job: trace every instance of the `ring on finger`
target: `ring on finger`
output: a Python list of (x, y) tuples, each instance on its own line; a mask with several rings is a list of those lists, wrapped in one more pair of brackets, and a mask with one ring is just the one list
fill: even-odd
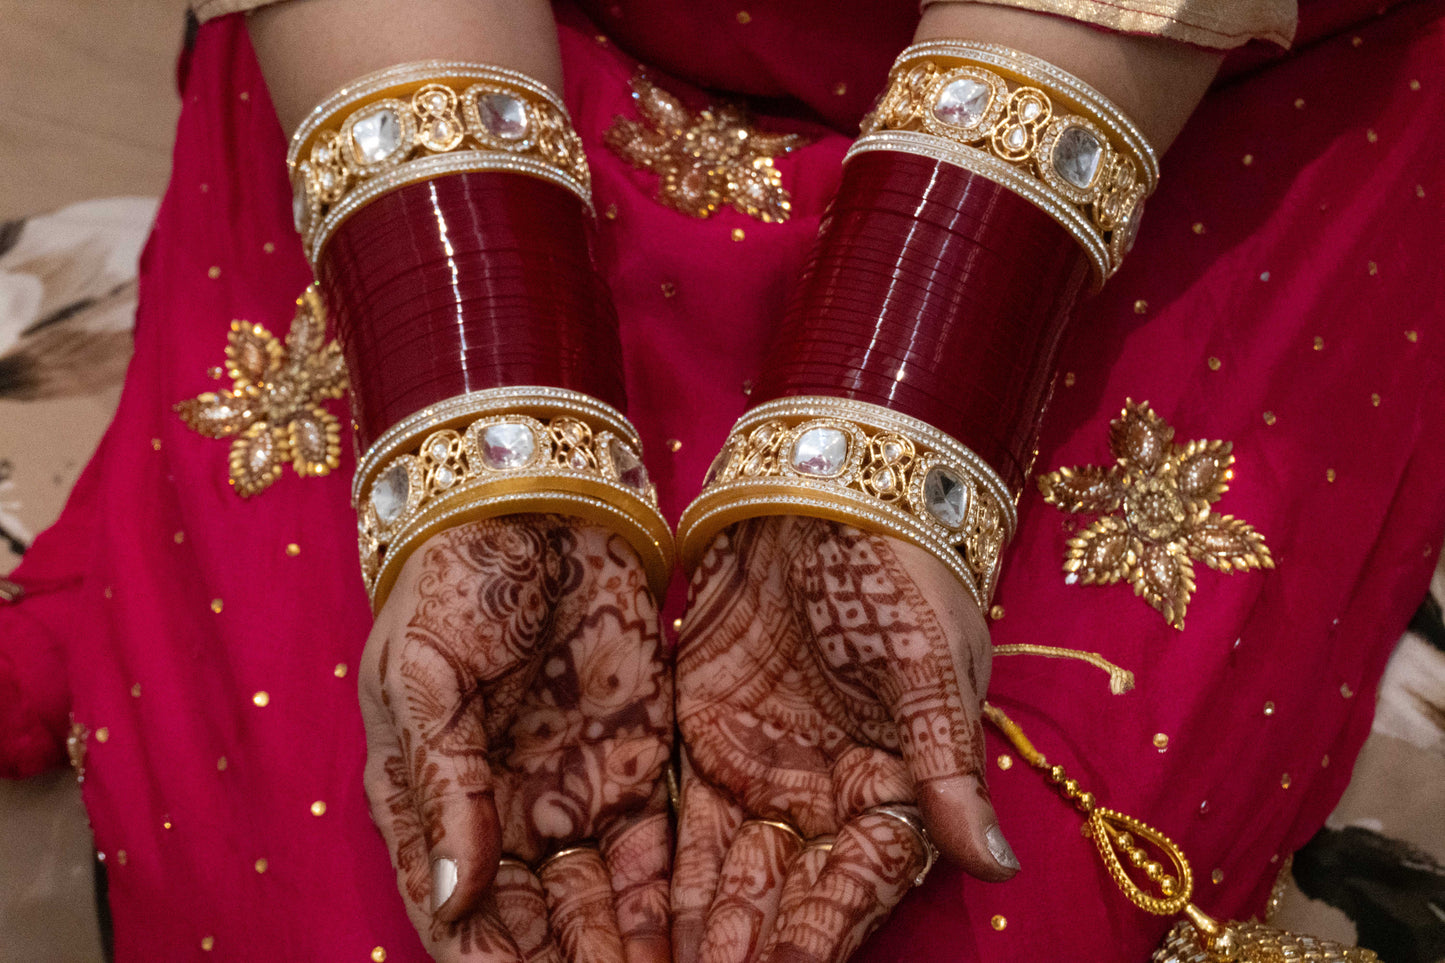
[(590, 844), (581, 844), (564, 848), (543, 858), (537, 865), (534, 872), (540, 878), (548, 868), (566, 858), (585, 853), (592, 853), (600, 855), (600, 851), (597, 846)]
[(750, 825), (757, 825), (769, 827), (780, 831), (793, 838), (800, 848), (807, 845), (808, 841), (798, 829), (784, 821), (760, 818), (751, 818), (743, 821), (739, 828), (739, 832)]
[(865, 810), (862, 815), (878, 815), (887, 817), (902, 823), (917, 836), (922, 845), (925, 861), (922, 868), (913, 879), (913, 886), (921, 885), (929, 872), (937, 861), (938, 853), (917, 811), (910, 807), (899, 805), (880, 805)]

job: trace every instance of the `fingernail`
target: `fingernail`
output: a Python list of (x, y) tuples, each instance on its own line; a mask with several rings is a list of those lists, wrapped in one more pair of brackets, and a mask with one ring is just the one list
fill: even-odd
[(997, 863), (1002, 867), (1013, 870), (1018, 870), (1020, 866), (1019, 862), (1011, 847), (1005, 838), (999, 826), (995, 824), (986, 831), (986, 840), (989, 851)]
[(456, 887), (458, 880), (458, 868), (455, 860), (448, 858), (437, 858), (432, 861), (432, 907), (434, 914), (450, 898)]

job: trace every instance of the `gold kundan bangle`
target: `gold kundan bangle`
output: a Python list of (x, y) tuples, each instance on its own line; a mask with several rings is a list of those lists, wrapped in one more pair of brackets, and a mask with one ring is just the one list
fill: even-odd
[(877, 150), (904, 151), (954, 164), (1009, 188), (1044, 210), (1080, 242), (1094, 265), (1096, 286), (1117, 270), (1136, 236), (1145, 201), (1158, 184), (1158, 164), (1153, 150), (1137, 127), (1101, 93), (1071, 75), (1038, 58), (998, 45), (940, 41), (914, 45), (903, 52), (892, 67), (889, 86), (877, 107), (864, 121), (861, 136), (847, 156)]
[(591, 205), (590, 176), (581, 142), (559, 97), (547, 87), (521, 73), (487, 65), (426, 60), (397, 66), (358, 79), (330, 96), (310, 113), (292, 138), (287, 160), (293, 186), (295, 223), (308, 258), (315, 263), (327, 239), (347, 216), (381, 195), (411, 183), (453, 173), (495, 171), (521, 173), (557, 183)]
[(791, 514), (830, 519), (906, 540), (933, 553), (948, 567), (985, 611), (997, 581), (1001, 549), (1012, 537), (1016, 524), (1015, 508), (1001, 477), (968, 448), (924, 422), (876, 405), (838, 398), (809, 396), (774, 400), (751, 410), (739, 420), (706, 476), (702, 493), (683, 513), (678, 530), (678, 543), (685, 569), (694, 569), (718, 532), (737, 521), (766, 515)]
[(388, 430), (361, 459), (353, 484), (353, 501), (357, 511), (361, 565), (374, 610), (381, 609), (408, 555), (429, 537), (454, 525), (507, 514), (538, 511), (572, 516), (612, 528), (636, 550), (655, 598), (662, 599), (672, 572), (673, 552), (670, 528), (658, 510), (656, 491), (641, 461), (641, 441), (627, 419), (612, 407), (581, 393), (550, 387), (512, 387), (469, 393), (423, 409)]

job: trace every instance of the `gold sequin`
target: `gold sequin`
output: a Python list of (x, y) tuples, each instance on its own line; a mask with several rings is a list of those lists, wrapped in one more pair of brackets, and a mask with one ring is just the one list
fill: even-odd
[[(200, 183), (199, 188), (200, 192), (204, 194), (209, 192), (209, 187), (208, 183)], [(219, 273), (219, 269), (213, 268), (215, 270)]]
[(215, 941), (213, 937), (208, 935), (202, 938), (200, 942), (200, 946), (203, 951), (209, 952), (213, 950)]
[(1319, 351), (1324, 350), (1325, 342), (1322, 336), (1316, 336), (1313, 340), (1313, 346), (1314, 350)]
[(742, 382), (741, 389), (742, 393), (746, 396), (750, 396), (753, 389), (753, 384), (751, 380), (745, 380)]
[(1367, 263), (1367, 273), (1371, 276), (1377, 276), (1379, 271), (1377, 262), (1372, 260)]
[(219, 278), (222, 269), (218, 266), (211, 266), (207, 272), (208, 277), (213, 280)]
[(1167, 750), (1170, 740), (1167, 734), (1161, 732), (1154, 735), (1152, 741), (1154, 746), (1161, 752)]
[(1263, 713), (1266, 717), (1275, 715), (1276, 710), (1276, 704), (1272, 701), (1265, 701), (1263, 708)]
[(673, 298), (676, 294), (676, 285), (671, 282), (661, 282), (660, 289), (664, 298)]
[(994, 621), (998, 621), (1004, 618), (1005, 614), (1005, 610), (1003, 606), (995, 603), (989, 610), (989, 618)]
[(1241, 159), (1242, 164), (1245, 166), (1251, 166), (1254, 161), (1254, 156), (1251, 154), (1245, 154)]
[(111, 586), (107, 586), (102, 590), (103, 597), (109, 600), (114, 598), (114, 591)]
[(214, 614), (218, 614), (222, 613), (224, 606), (223, 600), (219, 598), (214, 598), (210, 604), (210, 607)]
[(1327, 482), (1331, 483), (1335, 482), (1337, 476), (1336, 471), (1332, 468), (1328, 468), (1325, 473)]
[(674, 618), (672, 625), (673, 629), (677, 631), (681, 629), (683, 622), (682, 618)]
[(1271, 411), (1265, 411), (1262, 416), (1262, 418), (1265, 424), (1271, 426), (1275, 424), (1277, 420), (1276, 415)]
[(1218, 371), (1222, 366), (1222, 360), (1215, 356), (1208, 357), (1207, 364), (1211, 371)]
[(676, 438), (667, 440), (666, 444), (670, 452), (676, 453), (682, 448), (682, 441)]
[(1211, 874), (1211, 880), (1215, 885), (1222, 883), (1224, 876), (1222, 869), (1215, 868)]
[(1320, 764), (1322, 768), (1328, 768), (1330, 764), (1331, 759), (1329, 755), (1325, 753), (1322, 757)]
[(1291, 775), (1287, 772), (1282, 775), (1280, 781), (1281, 788), (1285, 789), (1289, 789), (1292, 783)]
[(836, 83), (833, 89), (834, 95), (841, 97), (846, 95), (848, 88), (846, 82), (839, 81), (841, 82)]
[(310, 806), (310, 811), (313, 816), (320, 817), (324, 815), (327, 810), (327, 806), (325, 802), (321, 800), (316, 800)]
[(739, 24), (745, 25), (751, 22), (751, 16), (749, 12), (745, 10), (739, 10), (736, 15), (736, 19)]
[(1306, 104), (1305, 100), (1302, 98), (1297, 98), (1294, 102), (1294, 107), (1297, 109), (1303, 109)]
[[(1211, 507), (1227, 489), (1233, 458), (1230, 442), (1201, 440), (1180, 443), (1173, 428), (1146, 404), (1129, 402), (1108, 428), (1109, 447), (1116, 463), (1107, 467), (1092, 465), (1063, 468), (1038, 477), (1038, 486), (1046, 502), (1066, 511), (1098, 516), (1081, 532), (1068, 540), (1063, 567), (1067, 584), (1108, 585), (1125, 581), (1174, 627), (1182, 630), (1186, 608), (1195, 589), (1194, 559), (1226, 574), (1275, 567), (1263, 536), (1248, 523), (1232, 515), (1216, 514)], [(1181, 477), (1190, 478), (1188, 490), (1182, 487)]]
[(270, 698), (269, 694), (266, 690), (256, 691), (252, 698), (253, 703), (258, 707), (265, 707), (269, 704)]
[(754, 128), (745, 110), (735, 105), (710, 106), (696, 112), (640, 75), (633, 78), (631, 85), (640, 120), (618, 117), (604, 134), (604, 145), (634, 168), (659, 175), (656, 199), (665, 206), (697, 218), (707, 218), (725, 205), (763, 222), (783, 222), (789, 218), (792, 203), (773, 160), (806, 142), (800, 135), (768, 133)]
[(1425, 190), (1422, 185), (1417, 184), (1415, 188), (1415, 193), (1418, 198), (1424, 198), (1426, 194)]
[(1269, 282), (1271, 278), (1271, 273), (1268, 271), (1263, 271), (1259, 276), (1259, 280), (1262, 282)]
[(1409, 83), (1409, 89), (1413, 91), (1417, 91), (1421, 89), (1421, 82), (1417, 79), (1412, 79)]
[(244, 498), (262, 492), (278, 479), (286, 462), (302, 477), (321, 476), (340, 466), (340, 426), (335, 416), (322, 407), (322, 401), (343, 397), (347, 383), (345, 364), (336, 341), (326, 341), (326, 319), (319, 295), (312, 286), (298, 299), (289, 334), (283, 342), (260, 324), (232, 321), (225, 351), (227, 372), (233, 381), (232, 390), (204, 393), (173, 406), (188, 427), (207, 438), (232, 438), (229, 455), (229, 483)]
[(1417, 343), (1419, 336), (1417, 331), (1412, 329), (1404, 332), (1405, 339), (1412, 343)]
[(343, 662), (336, 665), (333, 670), (334, 676), (339, 679), (346, 677), (348, 670), (347, 664)]
[(255, 872), (259, 874), (264, 874), (269, 867), (268, 860), (263, 857), (256, 859), (254, 866)]
[(745, 240), (746, 234), (744, 228), (738, 227), (731, 230), (731, 239), (735, 242), (741, 242)]
[(1366, 133), (1367, 141), (1372, 144), (1378, 142), (1378, 135), (1376, 131), (1370, 128)]
[(618, 206), (614, 203), (608, 205), (604, 212), (604, 217), (609, 220), (616, 220), (618, 216)]
[(178, 545), (184, 543), (185, 539), (185, 535), (183, 531), (178, 531), (174, 533), (173, 538), (174, 543)]
[(300, 546), (296, 543), (293, 542), (288, 544), (285, 548), (285, 554), (290, 557), (297, 557), (300, 553)]
[(1196, 235), (1203, 235), (1206, 231), (1205, 225), (1201, 222), (1195, 222), (1191, 228), (1192, 232)]
[(102, 744), (108, 742), (110, 734), (107, 727), (102, 726), (95, 731), (95, 737), (96, 741)]
[(173, 823), (171, 819), (168, 815), (163, 816), (162, 827), (168, 831), (173, 829)]
[(213, 366), (207, 369), (207, 376), (213, 380), (220, 380), (224, 375), (224, 369), (219, 366)]
[(130, 695), (134, 698), (139, 698), (141, 695), (141, 687), (140, 683), (134, 683), (130, 690)]
[(1007, 754), (1002, 754), (997, 757), (996, 764), (1001, 771), (1005, 771), (1010, 770), (1013, 764), (1013, 760), (1011, 756)]
[(263, 252), (267, 254), (274, 253), (275, 249), (274, 243), (268, 241), (263, 244)]
[(1352, 687), (1347, 683), (1342, 683), (1339, 690), (1342, 697), (1346, 699), (1352, 698), (1354, 694)]
[(1073, 387), (1076, 382), (1076, 378), (1075, 373), (1071, 371), (1066, 373), (1063, 380), (1065, 387)]
[(1136, 314), (1141, 315), (1145, 314), (1148, 309), (1148, 304), (1147, 300), (1141, 299), (1137, 299), (1133, 305), (1133, 309)]
[(1361, 46), (1363, 42), (1362, 38), (1357, 35), (1351, 38), (1351, 42), (1352, 46), (1357, 48)]
[(248, 102), (250, 98), (249, 92), (241, 91), (238, 96), (240, 100), (244, 102)]
[(1372, 393), (1371, 398), (1372, 406), (1379, 407), (1381, 403), (1381, 397), (1379, 393)]
[(371, 952), (370, 957), (373, 963), (384, 963), (387, 958), (386, 950), (380, 946), (376, 946)]
[(223, 755), (218, 758), (216, 764), (217, 771), (226, 771), (229, 765), (227, 757)]
[(128, 864), (128, 855), (125, 849), (120, 849), (116, 855), (119, 865), (124, 866)]
[(162, 447), (162, 440), (157, 437), (151, 438), (151, 446), (154, 451), (160, 451)]
[(993, 915), (990, 921), (991, 927), (996, 931), (1003, 931), (1007, 926), (1007, 919), (1002, 915)]

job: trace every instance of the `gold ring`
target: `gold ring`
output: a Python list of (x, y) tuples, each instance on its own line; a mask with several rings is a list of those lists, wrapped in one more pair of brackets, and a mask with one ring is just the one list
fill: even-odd
[(739, 828), (739, 833), (749, 825), (758, 825), (770, 827), (779, 830), (792, 837), (800, 847), (807, 845), (807, 840), (800, 831), (787, 822), (777, 820), (758, 818), (751, 818), (743, 821)]
[(583, 844), (566, 847), (542, 859), (537, 865), (534, 871), (539, 878), (544, 874), (549, 866), (562, 859), (579, 853), (588, 852), (596, 854), (600, 857), (600, 852), (596, 846), (591, 844)]
[(861, 815), (878, 815), (893, 819), (904, 824), (918, 837), (923, 846), (925, 859), (925, 864), (914, 878), (913, 885), (920, 886), (937, 860), (938, 853), (916, 809), (901, 805), (891, 804), (872, 807), (865, 810)]

